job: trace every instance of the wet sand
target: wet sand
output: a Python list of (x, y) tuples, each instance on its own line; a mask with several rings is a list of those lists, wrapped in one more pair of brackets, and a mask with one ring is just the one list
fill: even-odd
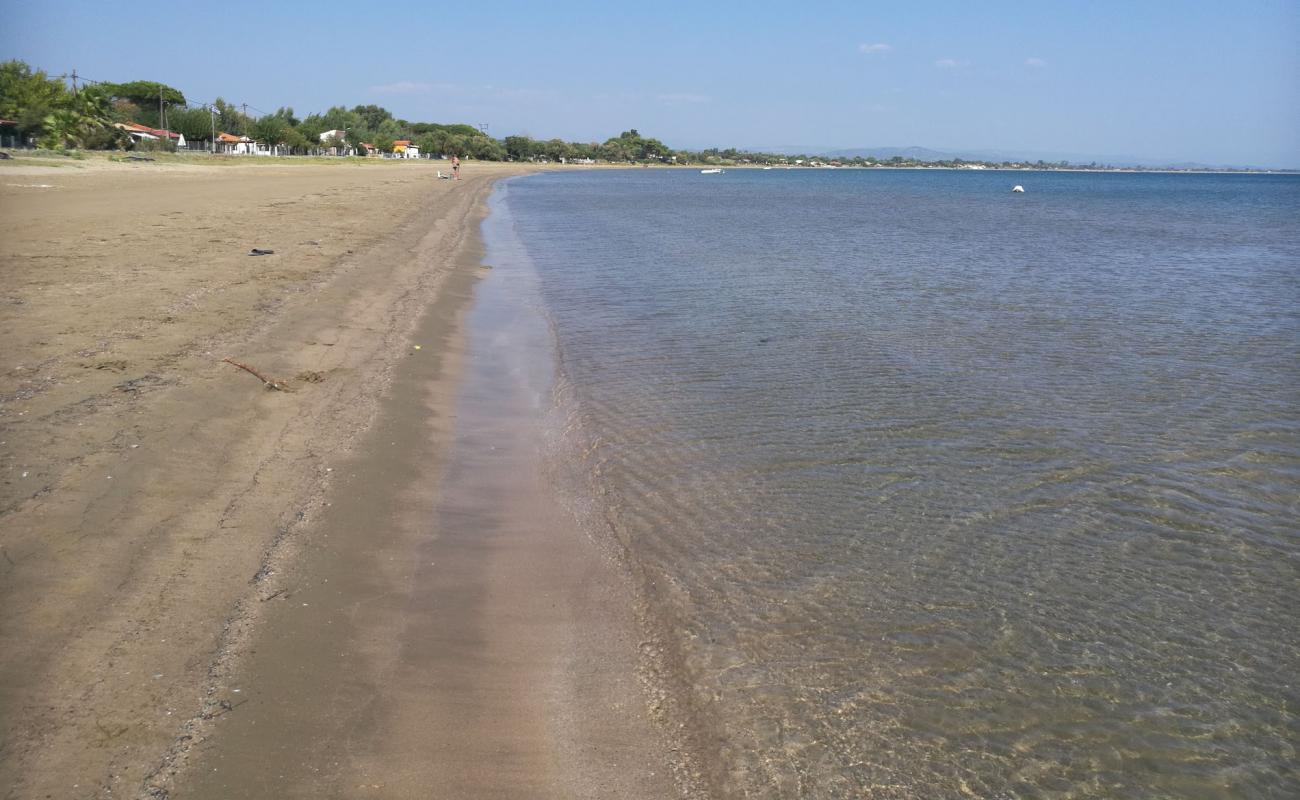
[[(456, 482), (476, 452), (472, 433), (459, 425), (461, 320), (481, 271), (477, 231), (492, 180), (519, 168), (473, 164), (460, 184), (435, 180), (432, 165), (198, 168), (137, 165), (55, 174), (0, 173), (3, 368), (0, 395), (0, 783), (7, 797), (446, 796), (670, 796), (663, 749), (635, 682), (636, 639), (619, 576), (557, 509), (527, 447)], [(530, 421), (507, 396), (467, 399), (496, 437), (527, 443)], [(220, 362), (225, 355), (250, 364), (295, 390), (269, 392), (252, 376)], [(249, 247), (274, 248), (274, 256), (248, 257)]]

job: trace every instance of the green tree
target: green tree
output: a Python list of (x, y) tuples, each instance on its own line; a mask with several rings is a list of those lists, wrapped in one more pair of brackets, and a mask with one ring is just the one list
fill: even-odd
[(71, 107), (80, 113), (97, 121), (106, 124), (110, 121), (112, 112), (111, 97), (99, 86), (91, 85), (83, 88), (72, 95)]
[(82, 120), (81, 115), (70, 109), (56, 109), (48, 115), (44, 121), (43, 126), (45, 133), (40, 143), (42, 147), (55, 148), (76, 147), (80, 145), (82, 133)]
[[(408, 138), (397, 121), (390, 117), (383, 120), (376, 126), (369, 126), (376, 137), (392, 140)], [(387, 150), (391, 150), (390, 146)]]
[(218, 96), (212, 105), (215, 112), (218, 132), (223, 132), (240, 135), (246, 135), (251, 127), (251, 119), (242, 113), (234, 106)]
[(633, 155), (631, 150), (623, 139), (619, 138), (611, 138), (600, 146), (600, 156), (605, 160), (613, 162), (623, 162), (630, 161)]
[(572, 155), (572, 147), (567, 143), (557, 138), (547, 141), (541, 148), (546, 157), (551, 160), (557, 162), (567, 159)]
[(347, 129), (346, 140), (347, 144), (353, 149), (356, 154), (362, 156), (366, 155), (366, 151), (362, 144), (368, 141), (368, 137), (367, 132), (359, 128)]
[(125, 83), (106, 83), (101, 85), (111, 97), (126, 99), (142, 107), (156, 106), (161, 102), (167, 105), (186, 105), (184, 94), (179, 90), (161, 83), (152, 81), (134, 81)]
[(55, 148), (80, 148), (85, 146), (88, 137), (108, 126), (107, 119), (91, 116), (73, 108), (56, 109), (47, 116), (44, 122), (45, 133), (41, 141), (41, 146)]
[(80, 146), (93, 149), (106, 149), (119, 147), (130, 137), (113, 127), (110, 96), (101, 87), (91, 85), (83, 88), (72, 96), (71, 109), (80, 116)]
[(273, 146), (285, 144), (288, 138), (288, 133), (291, 129), (282, 118), (274, 115), (266, 115), (254, 122), (252, 128), (252, 136), (257, 142)]
[(153, 81), (133, 81), (125, 83), (105, 83), (100, 85), (111, 98), (128, 101), (139, 109), (135, 121), (157, 128), (165, 124), (170, 126), (169, 116), (172, 109), (186, 106), (186, 101), (181, 91), (165, 84)]
[(54, 111), (68, 107), (70, 103), (69, 93), (61, 80), (49, 77), (43, 70), (33, 71), (24, 61), (12, 60), (0, 64), (0, 117), (16, 120), (18, 131), (26, 137), (38, 138), (44, 134), (46, 121)]
[(439, 146), (439, 136), (431, 132), (425, 132), (416, 135), (413, 141), (420, 150), (423, 155), (439, 155), (442, 151)]
[(350, 131), (362, 127), (364, 123), (360, 115), (341, 106), (331, 107), (320, 119), (322, 130), (341, 130)]
[[(668, 157), (672, 151), (657, 139), (643, 137), (636, 129), (630, 129), (606, 141), (602, 147), (603, 153), (609, 160), (619, 161), (636, 160), (662, 160)], [(730, 157), (734, 158), (736, 151), (730, 150)]]
[(298, 131), (310, 142), (319, 142), (321, 134), (328, 130), (333, 130), (325, 124), (323, 116), (318, 114), (310, 114), (305, 118), (296, 126)]
[(212, 137), (212, 130), (214, 126), (213, 113), (207, 108), (187, 108), (175, 110), (171, 113), (168, 120), (170, 129), (183, 135), (187, 141), (209, 141)]
[(304, 153), (311, 147), (317, 146), (317, 140), (308, 140), (301, 132), (298, 128), (288, 127), (285, 131), (283, 144), (290, 148), (290, 153)]
[(360, 124), (371, 130), (378, 130), (380, 126), (384, 121), (393, 119), (391, 113), (381, 107), (374, 105), (358, 105), (352, 109), (352, 113), (359, 119)]
[(533, 155), (535, 151), (535, 142), (528, 136), (515, 135), (505, 137), (504, 142), (504, 146), (507, 156), (514, 161), (525, 161), (530, 159)]
[(110, 124), (92, 129), (85, 134), (83, 140), (83, 145), (86, 149), (99, 150), (124, 150), (129, 148), (131, 144), (131, 137), (125, 132)]
[(486, 136), (479, 136), (469, 139), (469, 155), (475, 159), (499, 161), (506, 160), (506, 151), (503, 145), (499, 142)]
[(120, 99), (113, 99), (111, 102), (111, 117), (118, 122), (137, 122), (140, 118), (140, 108), (128, 100)]
[(301, 122), (294, 114), (292, 107), (281, 107), (272, 115), (283, 120), (288, 127), (297, 127)]
[(446, 138), (445, 147), (443, 154), (451, 156), (464, 157), (468, 155), (472, 138), (461, 134), (449, 134)]

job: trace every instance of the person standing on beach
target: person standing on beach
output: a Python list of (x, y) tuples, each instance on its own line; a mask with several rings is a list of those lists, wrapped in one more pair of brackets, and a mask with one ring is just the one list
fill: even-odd
[(453, 155), (452, 162), (452, 166), (453, 178), (458, 181), (459, 179), (460, 161), (458, 155)]

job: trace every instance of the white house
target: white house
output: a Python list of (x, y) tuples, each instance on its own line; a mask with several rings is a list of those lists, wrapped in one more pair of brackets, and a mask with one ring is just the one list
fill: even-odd
[(334, 129), (322, 132), (319, 136), (319, 140), (322, 145), (335, 141), (344, 142), (344, 145), (340, 147), (331, 146), (329, 149), (329, 155), (356, 155), (356, 149), (346, 144), (346, 131), (341, 129)]
[(231, 154), (256, 154), (256, 145), (254, 140), (246, 136), (239, 136), (223, 132), (217, 135), (216, 152)]
[(115, 127), (126, 132), (136, 142), (151, 140), (168, 139), (174, 141), (178, 147), (184, 148), (186, 144), (183, 134), (162, 129), (154, 129), (135, 123), (115, 123)]
[(393, 144), (393, 153), (395, 157), (402, 158), (414, 158), (418, 159), (420, 155), (419, 147), (410, 140), (396, 140)]

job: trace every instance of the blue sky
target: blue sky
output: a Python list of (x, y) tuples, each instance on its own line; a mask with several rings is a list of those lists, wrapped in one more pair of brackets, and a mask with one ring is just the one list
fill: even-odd
[(178, 87), (194, 102), (221, 97), (267, 111), (289, 104), (301, 115), (333, 105), (379, 104), (410, 120), (486, 123), (495, 137), (514, 133), (588, 141), (602, 140), (632, 126), (675, 147), (793, 145), (816, 148), (919, 145), (940, 149), (989, 149), (1300, 167), (1300, 3), (1295, 0), (1074, 2), (668, 2), (628, 6), (595, 2), (391, 4), (314, 0), (308, 3), (231, 0), (149, 5), (68, 1), (56, 4), (6, 3), (0, 58), (18, 58), (57, 74), (72, 70), (100, 80), (154, 79)]

